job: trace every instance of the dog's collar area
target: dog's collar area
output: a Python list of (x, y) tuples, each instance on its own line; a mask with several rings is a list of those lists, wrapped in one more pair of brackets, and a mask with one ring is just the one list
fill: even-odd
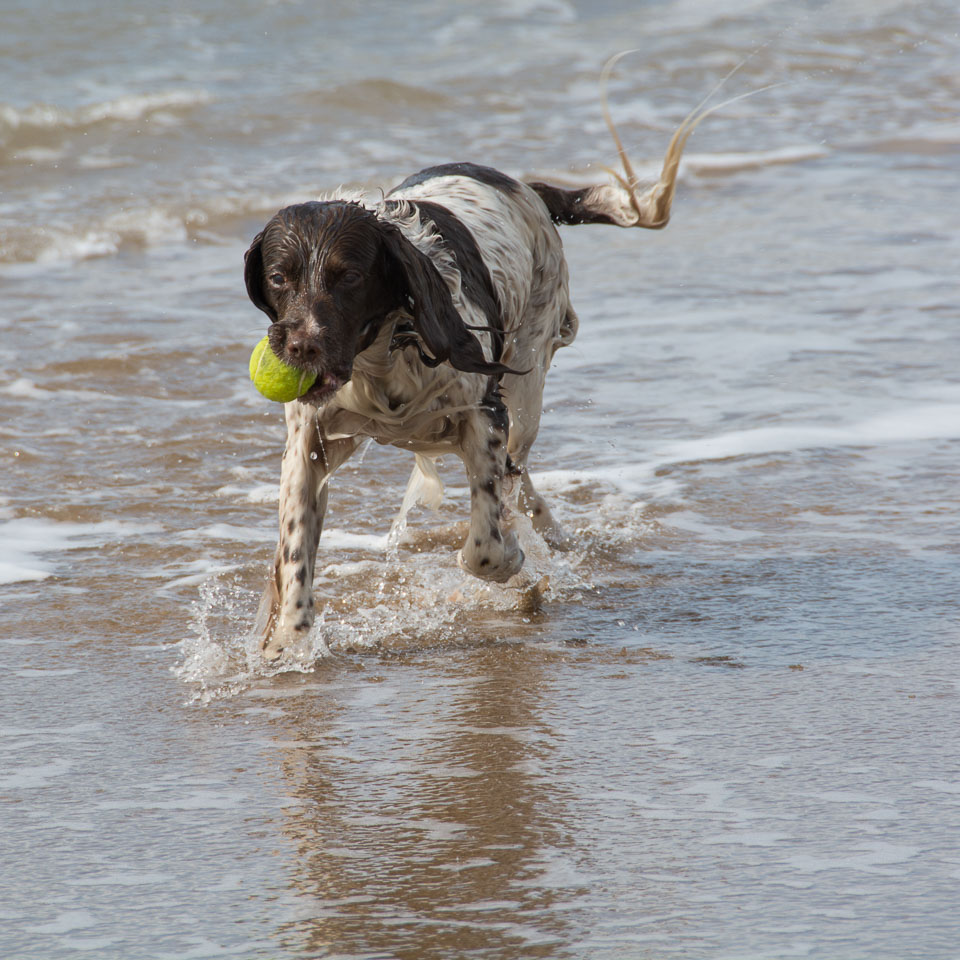
[(399, 321), (395, 324), (389, 347), (391, 353), (412, 346), (416, 349), (420, 359), (425, 365), (432, 368), (438, 366), (442, 361), (424, 352), (422, 341), (411, 321)]

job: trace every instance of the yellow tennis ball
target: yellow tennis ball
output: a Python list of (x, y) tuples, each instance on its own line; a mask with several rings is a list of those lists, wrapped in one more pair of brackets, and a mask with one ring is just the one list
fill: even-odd
[(258, 391), (268, 399), (284, 403), (294, 400), (310, 389), (316, 379), (316, 374), (299, 370), (287, 364), (277, 357), (270, 346), (266, 335), (256, 346), (251, 355), (249, 366), (250, 377)]

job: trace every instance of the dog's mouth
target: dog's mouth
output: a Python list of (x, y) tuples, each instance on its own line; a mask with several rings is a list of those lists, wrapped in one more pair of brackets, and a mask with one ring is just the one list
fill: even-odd
[(328, 371), (321, 371), (317, 376), (315, 383), (304, 393), (298, 399), (303, 402), (315, 405), (322, 404), (328, 400), (350, 379), (349, 375), (344, 376)]

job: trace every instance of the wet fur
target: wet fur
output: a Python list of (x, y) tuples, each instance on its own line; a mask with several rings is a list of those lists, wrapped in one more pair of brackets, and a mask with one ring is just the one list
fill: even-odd
[(660, 229), (668, 220), (680, 152), (703, 111), (688, 118), (672, 140), (659, 182), (641, 193), (611, 124), (626, 172), (613, 183), (568, 190), (541, 183), (523, 183), (490, 168), (464, 162), (429, 168), (407, 179), (377, 204), (339, 199), (290, 206), (278, 212), (255, 238), (246, 254), (245, 277), (250, 300), (270, 317), (270, 345), (285, 361), (318, 377), (306, 395), (285, 405), (287, 440), (282, 462), (279, 507), (280, 533), (271, 576), (258, 617), (264, 656), (271, 661), (311, 628), (315, 616), (312, 586), (316, 556), (326, 508), (328, 479), (367, 437), (412, 451), (424, 476), (433, 471), (429, 458), (453, 452), (463, 460), (471, 492), (470, 529), (458, 556), (460, 567), (481, 578), (504, 583), (521, 569), (525, 556), (504, 519), (504, 489), (518, 479), (520, 505), (547, 541), (560, 546), (565, 539), (525, 467), (539, 428), (544, 381), (555, 351), (573, 341), (579, 324), (569, 298), (567, 266), (555, 223), (599, 223)]

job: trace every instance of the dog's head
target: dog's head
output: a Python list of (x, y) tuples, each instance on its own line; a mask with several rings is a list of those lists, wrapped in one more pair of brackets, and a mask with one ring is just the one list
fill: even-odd
[(301, 398), (312, 403), (323, 402), (351, 378), (354, 358), (374, 341), (386, 316), (401, 307), (411, 314), (415, 331), (432, 356), (427, 362), (447, 362), (464, 371), (491, 374), (506, 372), (508, 368), (485, 359), (480, 345), (455, 309), (449, 290), (430, 259), (405, 238), (398, 228), (361, 205), (343, 201), (300, 203), (280, 210), (256, 236), (245, 256), (245, 279), (250, 300), (270, 318), (269, 340), (274, 353), (290, 365), (317, 374), (316, 384)]

